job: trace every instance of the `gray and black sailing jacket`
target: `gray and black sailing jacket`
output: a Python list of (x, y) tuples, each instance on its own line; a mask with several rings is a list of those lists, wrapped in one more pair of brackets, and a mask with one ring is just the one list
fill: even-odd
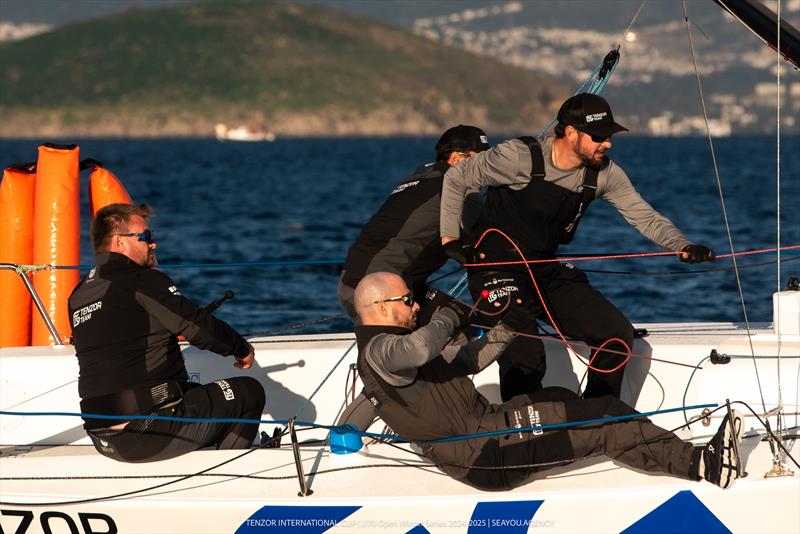
[[(470, 377), (494, 361), (506, 346), (511, 337), (502, 326), (469, 343), (448, 344), (457, 322), (454, 312), (445, 308), (434, 314), (429, 324), (414, 331), (405, 328), (381, 326), (356, 326), (356, 335), (359, 349), (358, 370), (364, 384), (364, 393), (376, 408), (380, 417), (399, 435), (415, 441), (422, 441), (471, 434), (479, 431), (485, 415), (493, 410), (490, 404), (476, 389)], [(486, 439), (434, 444), (421, 444), (425, 455), (441, 465), (444, 470), (457, 479), (464, 479), (470, 466), (485, 444)]]
[(444, 174), (450, 166), (445, 162), (437, 162), (420, 167), (396, 187), (385, 202), (366, 224), (348, 252), (341, 277), (340, 283), (354, 289), (361, 279), (368, 274), (381, 271), (394, 273), (402, 277), (416, 294), (425, 292), (427, 278), (445, 264), (447, 257), (442, 248), (439, 236), (439, 218), (441, 193)]
[[(447, 170), (442, 188), (440, 230), (442, 236), (459, 236), (465, 198), (470, 192), (485, 187), (506, 189), (510, 196), (525, 196), (523, 189), (527, 188), (539, 170), (534, 169), (530, 147), (518, 138), (505, 141), (486, 151), (480, 153)], [(597, 175), (595, 198), (606, 200), (633, 226), (643, 235), (656, 244), (669, 250), (676, 251), (691, 243), (669, 219), (657, 211), (641, 197), (624, 171), (610, 159)], [(570, 193), (582, 193), (586, 178), (587, 168), (583, 166), (566, 170), (558, 168), (552, 163), (552, 149), (554, 138), (551, 134), (541, 141), (544, 175), (537, 179), (563, 190), (567, 199)], [(546, 225), (547, 220), (563, 218), (559, 198), (544, 199), (555, 204), (549, 208), (555, 211), (544, 217), (529, 217), (525, 211), (516, 215), (528, 225), (527, 233), (532, 237), (538, 235), (549, 236), (551, 231)], [(546, 243), (532, 243), (530, 252), (534, 257), (552, 255), (555, 247), (561, 241), (560, 236), (554, 235), (545, 239)], [(484, 209), (482, 226), (499, 226), (508, 221), (494, 221)], [(521, 244), (526, 240), (524, 236), (510, 235)], [(555, 187), (546, 187), (551, 191), (558, 191)]]

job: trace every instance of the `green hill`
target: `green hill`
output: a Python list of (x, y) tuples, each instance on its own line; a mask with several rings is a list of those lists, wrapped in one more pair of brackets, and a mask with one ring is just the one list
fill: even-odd
[(83, 135), (211, 135), (214, 123), (266, 123), (279, 135), (434, 133), (455, 122), (474, 123), (492, 131), (532, 131), (546, 122), (569, 89), (548, 76), (515, 68), (422, 38), (375, 21), (311, 5), (273, 4), (258, 2), (215, 2), (133, 12), (71, 25), (15, 43), (0, 44), (0, 136)]

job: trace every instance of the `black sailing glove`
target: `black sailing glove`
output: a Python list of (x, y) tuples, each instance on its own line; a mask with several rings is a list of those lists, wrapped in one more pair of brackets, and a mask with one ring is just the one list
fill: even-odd
[(443, 247), (446, 255), (463, 265), (466, 264), (473, 263), (474, 256), (472, 247), (468, 245), (463, 244), (459, 238), (448, 242)]
[(692, 244), (684, 246), (679, 257), (682, 262), (693, 264), (695, 263), (710, 262), (715, 260), (715, 252), (710, 248), (703, 245)]
[(522, 304), (512, 303), (509, 310), (502, 316), (502, 321), (510, 330), (518, 332), (534, 332), (538, 330), (537, 318), (541, 310), (533, 301), (529, 300)]
[(453, 299), (451, 302), (441, 308), (442, 309), (448, 309), (454, 313), (456, 317), (456, 324), (454, 330), (458, 330), (470, 324), (471, 319), (470, 314), (471, 308), (465, 304), (457, 300)]

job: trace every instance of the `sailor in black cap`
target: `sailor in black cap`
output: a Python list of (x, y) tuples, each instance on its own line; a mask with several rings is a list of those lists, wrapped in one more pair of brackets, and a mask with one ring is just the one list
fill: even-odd
[[(450, 168), (456, 167), (467, 159), (490, 148), (485, 132), (476, 126), (459, 125), (446, 130), (435, 145), (436, 161), (421, 166), (396, 186), (384, 203), (365, 225), (348, 252), (338, 286), (338, 297), (345, 312), (357, 323), (358, 319), (354, 305), (354, 291), (361, 279), (368, 274), (379, 271), (397, 274), (403, 278), (422, 308), (419, 317), (421, 324), (426, 324), (433, 309), (450, 300), (449, 295), (427, 286), (427, 278), (444, 265), (448, 258), (440, 244), (439, 229), (440, 201), (444, 173)], [(363, 396), (356, 399), (340, 421), (358, 425), (362, 429), (374, 420), (372, 408)], [(473, 218), (465, 226), (473, 224), (480, 208), (476, 190), (467, 203), (465, 219)]]
[[(615, 122), (609, 104), (600, 96), (582, 93), (567, 99), (559, 110), (554, 131), (540, 142), (530, 136), (508, 140), (446, 172), (441, 205), (441, 237), (447, 253), (463, 263), (521, 261), (513, 244), (517, 245), (527, 260), (554, 259), (559, 245), (570, 242), (587, 207), (596, 198), (607, 200), (641, 233), (656, 244), (680, 254), (681, 261), (695, 263), (714, 260), (714, 252), (709, 247), (692, 243), (665, 217), (652, 208), (638, 193), (623, 170), (608, 158), (612, 135), (628, 129)], [(530, 264), (547, 306), (561, 332), (570, 338), (582, 340), (595, 347), (604, 346), (591, 364), (606, 373), (589, 369), (583, 397), (620, 396), (624, 367), (620, 367), (627, 349), (633, 342), (633, 327), (623, 313), (591, 286), (585, 274), (568, 263), (549, 263)], [(479, 303), (483, 310), (495, 312), (507, 300), (512, 308), (520, 300), (541, 303), (525, 266), (470, 267), (470, 287), (474, 297), (487, 291), (490, 296)], [(544, 349), (541, 341), (520, 335), (499, 359), (502, 400), (539, 388), (545, 371)], [(491, 229), (501, 229), (514, 243), (495, 231), (487, 234), (471, 258), (458, 236), (464, 199), (467, 192), (488, 185), (487, 198), (473, 232), (476, 237)], [(531, 324), (528, 333), (537, 334), (538, 327)], [(485, 317), (484, 322), (489, 323), (498, 317)]]
[(401, 275), (419, 299), (428, 291), (427, 278), (445, 264), (448, 258), (441, 245), (439, 235), (440, 200), (444, 173), (450, 168), (458, 165), (468, 158), (489, 148), (488, 139), (483, 130), (474, 126), (459, 125), (446, 130), (435, 146), (436, 161), (421, 166), (396, 186), (384, 203), (365, 225), (349, 250), (340, 279), (338, 293), (341, 305), (351, 318), (357, 318), (353, 302), (353, 293), (360, 280), (367, 274), (379, 271), (390, 272)]

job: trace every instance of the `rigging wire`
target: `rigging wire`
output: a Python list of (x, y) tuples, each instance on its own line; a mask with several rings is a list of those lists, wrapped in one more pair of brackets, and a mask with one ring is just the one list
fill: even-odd
[(297, 412), (294, 417), (295, 418), (299, 417), (308, 406), (313, 398), (322, 387), (327, 381), (333, 373), (338, 367), (344, 359), (357, 344), (357, 342), (353, 341), (349, 348), (344, 352), (340, 358), (334, 365), (328, 373), (323, 379), (317, 387), (307, 399), (301, 407)]
[(631, 29), (635, 21), (644, 7), (646, 0), (642, 0), (638, 8), (634, 14), (627, 27), (623, 33), (622, 37), (620, 40), (620, 44), (625, 41), (627, 36)]
[(730, 225), (727, 213), (722, 185), (709, 124), (708, 114), (704, 98), (704, 94), (695, 52), (687, 8), (686, 0), (682, 0), (683, 12), (697, 84), (699, 98), (703, 114), (709, 148), (718, 190), (726, 233), (733, 263), (735, 276), (741, 304), (750, 350), (753, 357), (753, 361), (759, 393), (764, 411), (766, 411), (766, 407), (752, 340), (752, 336), (740, 276), (738, 269)]
[[(781, 222), (780, 218), (781, 212), (780, 142), (781, 128), (781, 57), (778, 53), (776, 77), (776, 199), (776, 240), (778, 249), (780, 249), (781, 237)], [(778, 412), (776, 418), (776, 433), (780, 442), (782, 436), (782, 421), (781, 410), (783, 406), (782, 397), (781, 370), (781, 359), (782, 337), (778, 331), (777, 366), (777, 388), (778, 398), (777, 402)], [(781, 39), (781, 1), (777, 0), (777, 50), (780, 51)], [(781, 279), (780, 250), (778, 250), (777, 277), (777, 292), (781, 293)], [(780, 297), (775, 304), (775, 314), (780, 319)]]
[(347, 316), (344, 312), (337, 314), (328, 316), (318, 319), (281, 327), (272, 330), (251, 332), (243, 334), (243, 337), (247, 338), (252, 337), (271, 336), (288, 331), (300, 329), (310, 326), (320, 324)]
[(113, 500), (139, 494), (175, 484), (192, 478), (237, 460), (259, 449), (249, 449), (241, 454), (193, 474), (184, 475), (177, 479), (145, 488), (111, 495), (89, 498), (67, 501), (39, 503), (32, 503), (0, 502), (0, 505), (7, 506), (60, 506)]

